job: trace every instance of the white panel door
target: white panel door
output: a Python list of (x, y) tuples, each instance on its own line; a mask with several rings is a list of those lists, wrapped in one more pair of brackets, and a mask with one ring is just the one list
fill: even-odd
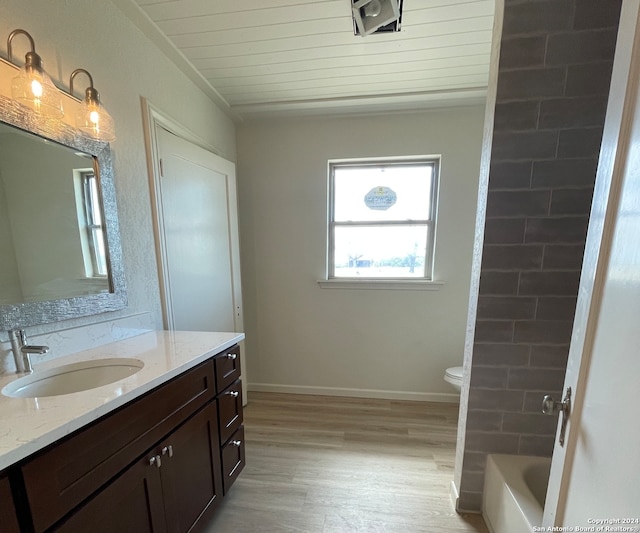
[(572, 386), (574, 396), (565, 444), (555, 446), (543, 522), (545, 526), (564, 526), (563, 531), (572, 531), (579, 526), (594, 527), (593, 531), (640, 531), (640, 424), (638, 420), (638, 378), (640, 372), (640, 201), (640, 69), (639, 0), (624, 0), (608, 110), (591, 215), (565, 387)]
[(235, 176), (235, 165), (157, 126), (156, 130), (158, 153), (160, 160), (160, 191), (164, 245), (164, 267), (165, 313), (169, 329), (211, 331), (240, 331), (241, 303), (239, 279), (238, 237)]

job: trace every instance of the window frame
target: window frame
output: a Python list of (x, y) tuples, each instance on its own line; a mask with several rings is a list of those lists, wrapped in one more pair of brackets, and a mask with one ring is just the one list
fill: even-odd
[[(82, 252), (85, 264), (85, 274), (87, 278), (97, 278), (101, 279), (108, 278), (108, 255), (106, 246), (106, 229), (104, 223), (104, 212), (102, 208), (100, 197), (100, 184), (99, 179), (94, 169), (75, 169), (74, 173), (76, 181), (76, 199), (77, 203), (79, 227), (81, 234), (81, 240)], [(98, 247), (100, 238), (97, 233), (101, 233), (105, 251), (104, 264), (100, 261)], [(96, 211), (103, 223), (96, 223), (95, 217)], [(97, 192), (97, 204), (92, 195), (92, 189)], [(105, 270), (104, 274), (100, 272), (102, 266)]]
[[(436, 155), (388, 158), (344, 159), (328, 160), (328, 193), (326, 275), (325, 282), (338, 284), (346, 287), (354, 283), (359, 284), (377, 284), (384, 288), (397, 284), (410, 285), (414, 284), (435, 283), (433, 275), (434, 269), (439, 183), (441, 157)], [(335, 169), (348, 167), (355, 168), (373, 167), (377, 168), (386, 167), (413, 166), (417, 165), (432, 166), (432, 177), (428, 200), (430, 217), (427, 219), (399, 221), (335, 222)], [(374, 227), (413, 226), (423, 225), (427, 226), (427, 247), (425, 251), (425, 260), (423, 276), (399, 277), (369, 277), (361, 276), (355, 277), (335, 276), (335, 227)], [(325, 287), (330, 285), (320, 284)]]

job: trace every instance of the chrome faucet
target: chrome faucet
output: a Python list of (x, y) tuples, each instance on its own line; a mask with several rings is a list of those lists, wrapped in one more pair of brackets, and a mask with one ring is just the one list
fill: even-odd
[(13, 330), (9, 330), (9, 337), (14, 358), (16, 366), (16, 371), (19, 373), (30, 373), (33, 371), (30, 358), (30, 354), (44, 354), (49, 351), (49, 347), (44, 345), (29, 345), (27, 339), (25, 330), (21, 329), (15, 329)]

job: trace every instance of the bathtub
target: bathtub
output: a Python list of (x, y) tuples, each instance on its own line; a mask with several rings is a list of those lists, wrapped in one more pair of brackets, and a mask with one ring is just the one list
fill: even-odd
[(526, 456), (504, 455), (488, 455), (486, 467), (482, 511), (486, 523), (491, 533), (531, 533), (534, 526), (540, 526), (542, 522), (544, 503), (549, 476), (551, 458)]

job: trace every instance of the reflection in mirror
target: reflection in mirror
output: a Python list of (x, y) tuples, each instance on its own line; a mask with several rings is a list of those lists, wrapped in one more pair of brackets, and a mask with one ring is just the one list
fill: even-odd
[(109, 292), (106, 262), (106, 252), (94, 157), (47, 140), (5, 124), (0, 124), (0, 251), (0, 304), (35, 302)]
[(111, 156), (109, 144), (80, 136), (77, 130), (59, 121), (44, 120), (13, 101), (0, 95), (0, 330), (29, 326), (120, 309), (126, 306), (126, 300)]

